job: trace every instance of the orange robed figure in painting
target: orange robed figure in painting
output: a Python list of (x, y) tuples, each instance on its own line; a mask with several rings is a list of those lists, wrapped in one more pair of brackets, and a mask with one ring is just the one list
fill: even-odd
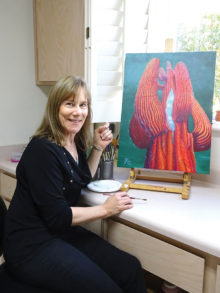
[[(160, 60), (154, 57), (148, 64), (140, 80), (135, 100), (135, 111), (130, 123), (130, 135), (134, 144), (139, 148), (147, 148), (147, 153), (144, 168), (164, 170), (169, 170), (182, 171), (192, 173), (196, 173), (196, 165), (194, 152), (209, 150), (211, 143), (211, 124), (206, 114), (194, 96), (190, 78), (186, 65), (181, 62), (177, 63), (173, 71), (170, 62), (167, 62), (167, 72), (162, 68), (160, 68)], [(194, 122), (194, 129), (190, 133), (188, 129), (188, 121), (190, 114)], [(162, 97), (161, 102), (158, 97), (158, 90), (162, 90)], [(164, 83), (160, 84), (157, 78)]]

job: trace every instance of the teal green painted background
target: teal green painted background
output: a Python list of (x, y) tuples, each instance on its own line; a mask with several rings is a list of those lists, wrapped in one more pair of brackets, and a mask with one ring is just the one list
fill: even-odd
[[(119, 146), (118, 167), (137, 168), (143, 168), (147, 151), (146, 149), (138, 149), (133, 143), (129, 135), (129, 124), (135, 109), (135, 97), (139, 81), (144, 71), (146, 66), (151, 59), (156, 57), (160, 59), (160, 67), (162, 67), (166, 70), (166, 62), (170, 60), (173, 70), (177, 62), (181, 61), (186, 65), (189, 72), (195, 98), (199, 103), (206, 113), (211, 122), (212, 120), (212, 112), (213, 100), (214, 84), (215, 68), (216, 52), (188, 52), (184, 53), (160, 53), (126, 54), (123, 96), (121, 121)], [(196, 164), (196, 173), (210, 173), (210, 150), (200, 152), (195, 152)], [(193, 120), (189, 118), (189, 130), (193, 131)], [(163, 91), (159, 91), (160, 95)]]

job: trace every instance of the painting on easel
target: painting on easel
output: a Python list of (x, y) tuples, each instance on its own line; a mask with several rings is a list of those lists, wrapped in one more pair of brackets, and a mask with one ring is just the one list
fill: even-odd
[(183, 53), (162, 53), (126, 54), (122, 110), (119, 147), (118, 164), (119, 167), (133, 168), (145, 168), (150, 169), (180, 171), (191, 173), (210, 173), (211, 127), (215, 69), (216, 52), (185, 52)]

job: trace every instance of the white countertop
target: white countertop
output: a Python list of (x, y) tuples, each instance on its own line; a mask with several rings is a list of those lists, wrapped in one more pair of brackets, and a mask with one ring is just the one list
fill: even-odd
[(11, 174), (15, 176), (16, 174), (16, 168), (18, 163), (12, 162), (9, 160), (0, 160), (0, 169)]
[[(191, 188), (189, 200), (182, 200), (179, 194), (160, 192), (137, 190), (129, 190), (128, 195), (147, 198), (147, 201), (133, 200), (134, 206), (132, 209), (122, 212), (119, 217), (126, 220), (178, 241), (196, 248), (215, 256), (220, 257), (220, 234), (219, 230), (220, 222), (220, 185), (211, 184), (207, 182), (194, 179), (193, 178)], [(83, 202), (89, 205), (95, 205), (103, 203), (107, 197), (100, 193), (96, 193), (84, 188), (82, 198)], [(2, 160), (0, 163), (0, 169), (13, 175), (15, 175), (17, 164), (10, 161)], [(119, 168), (115, 168), (114, 173), (114, 178), (122, 183), (129, 175), (129, 169)], [(160, 185), (170, 185), (167, 183), (157, 183)]]
[[(188, 245), (215, 256), (220, 257), (220, 234), (219, 230), (220, 222), (220, 186), (200, 181), (193, 179), (191, 187), (190, 196), (189, 200), (183, 200), (179, 194), (161, 192), (137, 190), (129, 190), (128, 195), (147, 198), (147, 201), (133, 200), (134, 207), (121, 213), (119, 217), (136, 224)], [(84, 188), (83, 193), (83, 202), (90, 205), (95, 205), (103, 203), (107, 197), (100, 193), (96, 193)], [(116, 168), (114, 178), (122, 182), (129, 176), (129, 170), (122, 168)], [(169, 184), (160, 182), (159, 185), (164, 185), (168, 186)]]

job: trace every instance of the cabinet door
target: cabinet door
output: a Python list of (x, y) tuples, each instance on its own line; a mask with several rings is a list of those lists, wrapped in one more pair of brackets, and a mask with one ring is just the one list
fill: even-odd
[(35, 50), (36, 72), (36, 83), (39, 85), (50, 85), (55, 83), (60, 78), (66, 75), (73, 75), (84, 76), (84, 37), (85, 33), (84, 18), (84, 0), (34, 0), (34, 16), (35, 38)]
[(165, 242), (127, 226), (110, 220), (105, 220), (107, 232), (107, 240), (114, 245), (123, 250), (136, 256), (141, 262), (144, 269), (166, 280), (191, 293), (203, 293), (203, 287), (204, 259), (170, 244)]
[(8, 208), (9, 203), (7, 202), (10, 202), (13, 196), (16, 186), (16, 178), (4, 173), (0, 173), (0, 195), (2, 196), (5, 201), (7, 201), (6, 205)]
[(97, 221), (88, 222), (81, 225), (81, 226), (90, 231), (91, 231), (96, 234), (100, 236), (102, 236), (102, 221), (100, 220), (95, 220)]
[(216, 282), (216, 286), (215, 293), (220, 293), (220, 265), (217, 265), (217, 269)]

